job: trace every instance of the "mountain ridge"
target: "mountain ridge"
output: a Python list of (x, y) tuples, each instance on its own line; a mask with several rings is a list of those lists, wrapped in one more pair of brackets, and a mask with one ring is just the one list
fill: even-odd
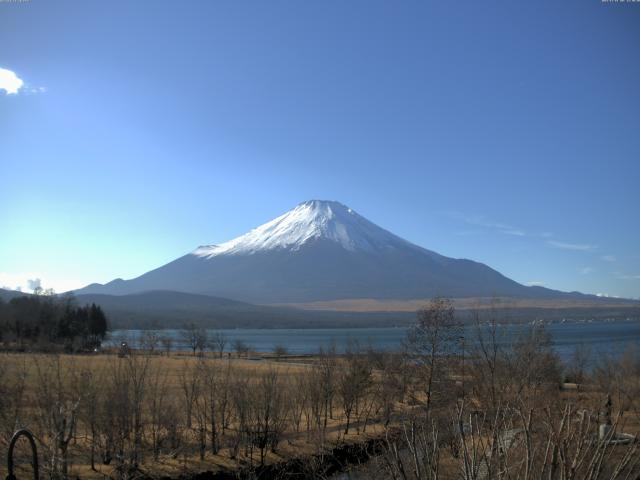
[(421, 249), (434, 257), (439, 255), (409, 242), (374, 224), (340, 202), (323, 200), (309, 200), (299, 204), (291, 210), (243, 235), (221, 244), (199, 246), (192, 254), (206, 258), (227, 254), (243, 255), (282, 248), (296, 251), (306, 243), (315, 239), (324, 238), (339, 244), (347, 250), (360, 250), (372, 251), (378, 249), (407, 247)]
[(438, 295), (453, 297), (485, 297), (498, 296), (536, 298), (550, 298), (583, 295), (521, 285), (486, 265), (472, 260), (450, 258), (414, 244), (378, 226), (345, 205), (334, 201), (310, 200), (299, 204), (291, 210), (240, 236), (220, 244), (202, 246), (175, 260), (130, 280), (116, 279), (104, 285), (92, 284), (75, 292), (123, 295), (152, 290), (167, 290), (217, 296), (256, 304), (293, 303), (361, 298), (402, 299), (428, 298)]
[[(406, 301), (387, 304), (379, 302), (366, 308), (350, 308), (346, 304), (338, 307), (329, 304), (308, 306), (298, 305), (254, 305), (222, 298), (171, 291), (149, 291), (127, 295), (116, 295), (94, 294), (79, 295), (75, 298), (79, 304), (95, 303), (101, 306), (107, 315), (113, 328), (181, 328), (187, 321), (214, 328), (324, 328), (402, 326), (410, 325), (415, 320), (415, 311), (427, 304), (427, 300)], [(453, 299), (458, 318), (463, 321), (471, 321), (475, 311), (491, 308), (499, 319), (515, 322), (531, 321), (532, 317), (558, 321), (567, 318), (576, 319), (640, 318), (640, 302), (585, 297), (585, 300), (554, 300), (547, 302), (536, 300), (525, 303), (508, 299)]]

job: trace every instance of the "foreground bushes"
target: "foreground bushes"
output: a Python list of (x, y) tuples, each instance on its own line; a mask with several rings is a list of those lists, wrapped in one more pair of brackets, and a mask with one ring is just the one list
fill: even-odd
[[(309, 365), (287, 366), (285, 362), (257, 363), (229, 358), (152, 354), (143, 350), (127, 356), (5, 355), (0, 360), (0, 442), (5, 442), (16, 428), (23, 426), (33, 429), (40, 443), (43, 468), (51, 478), (106, 476), (118, 478), (185, 474), (214, 468), (214, 464), (234, 465), (249, 472), (267, 462), (302, 454), (316, 454), (307, 464), (306, 478), (325, 478), (324, 462), (315, 461), (342, 441), (357, 441), (367, 432), (383, 440), (384, 448), (378, 452), (370, 478), (426, 479), (590, 479), (637, 478), (640, 459), (637, 442), (619, 446), (609, 445), (615, 431), (637, 431), (640, 408), (640, 358), (631, 350), (620, 359), (599, 360), (596, 369), (580, 370), (584, 388), (566, 392), (561, 389), (562, 367), (543, 328), (534, 325), (505, 343), (505, 329), (493, 316), (478, 317), (472, 338), (463, 339), (447, 302), (440, 299), (421, 312), (403, 352), (383, 353), (352, 343), (344, 355), (322, 349)], [(598, 436), (600, 424), (612, 423), (603, 439)]]

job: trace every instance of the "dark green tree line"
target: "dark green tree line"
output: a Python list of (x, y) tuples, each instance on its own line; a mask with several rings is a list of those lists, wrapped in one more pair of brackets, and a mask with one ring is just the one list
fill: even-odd
[(74, 298), (69, 296), (61, 297), (50, 295), (27, 295), (14, 298), (7, 302), (0, 300), (0, 341), (6, 346), (10, 346), (22, 349), (28, 346), (44, 348), (48, 346), (60, 346), (69, 351), (85, 351), (100, 347), (108, 328), (107, 318), (100, 306), (94, 304), (82, 306), (76, 305)]

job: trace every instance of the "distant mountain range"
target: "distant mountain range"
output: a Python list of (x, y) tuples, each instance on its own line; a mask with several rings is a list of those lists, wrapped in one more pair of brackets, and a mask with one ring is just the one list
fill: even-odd
[[(179, 327), (187, 321), (222, 328), (245, 327), (316, 327), (404, 325), (414, 320), (416, 309), (437, 295), (455, 298), (457, 310), (463, 318), (474, 308), (487, 308), (489, 298), (498, 298), (512, 321), (524, 321), (536, 318), (556, 319), (569, 318), (640, 318), (640, 301), (600, 298), (575, 292), (569, 293), (519, 284), (484, 264), (465, 259), (453, 259), (413, 244), (375, 225), (348, 207), (337, 202), (314, 200), (302, 203), (283, 215), (231, 241), (218, 245), (203, 246), (167, 264), (131, 280), (118, 279), (104, 285), (93, 284), (73, 292), (79, 304), (96, 303), (103, 307), (115, 328), (130, 327)], [(6, 301), (26, 293), (0, 289), (0, 299)]]
[(18, 291), (13, 290), (3, 289), (0, 288), (0, 299), (4, 301), (9, 301), (14, 298), (24, 295), (25, 295), (25, 293)]
[(584, 298), (579, 292), (566, 293), (539, 287), (524, 286), (508, 278), (486, 265), (471, 260), (449, 258), (411, 243), (372, 223), (348, 207), (338, 202), (313, 200), (299, 204), (290, 211), (244, 235), (223, 244), (202, 246), (167, 264), (131, 280), (116, 279), (106, 284), (93, 284), (74, 292), (78, 294), (128, 295), (161, 290), (227, 298), (257, 304), (281, 304), (353, 299), (422, 299), (439, 295), (451, 297), (503, 297), (549, 299)]
[[(292, 306), (274, 306), (256, 305), (215, 297), (171, 291), (150, 291), (127, 295), (83, 294), (74, 296), (79, 305), (95, 303), (101, 306), (107, 314), (111, 328), (180, 328), (189, 321), (212, 328), (319, 328), (397, 326), (407, 325), (415, 321), (415, 311), (426, 303), (428, 299), (406, 301), (398, 300), (354, 300), (317, 302)], [(495, 301), (499, 302), (495, 312), (501, 319), (513, 322), (519, 322), (542, 318), (547, 320), (580, 319), (640, 318), (640, 302), (620, 299), (595, 299), (585, 296), (580, 299), (558, 299), (552, 300), (503, 298), (499, 299), (469, 298), (455, 300), (456, 311), (460, 319), (470, 319), (474, 311), (490, 308)], [(13, 298), (31, 294), (0, 289), (0, 300), (9, 301)]]
[[(322, 328), (405, 325), (415, 317), (414, 312), (370, 312), (310, 311), (289, 307), (254, 305), (222, 298), (171, 291), (149, 291), (127, 295), (84, 294), (74, 295), (77, 304), (82, 305), (95, 303), (101, 306), (106, 313), (112, 328), (180, 328), (186, 323), (194, 323), (215, 328)], [(0, 299), (7, 302), (16, 297), (32, 295), (28, 293), (0, 289)]]

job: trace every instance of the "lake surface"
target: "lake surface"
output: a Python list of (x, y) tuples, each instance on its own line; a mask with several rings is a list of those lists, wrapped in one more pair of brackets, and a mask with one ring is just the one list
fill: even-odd
[[(406, 336), (407, 328), (401, 327), (387, 328), (281, 329), (229, 329), (215, 330), (224, 334), (228, 340), (226, 349), (231, 350), (233, 340), (242, 340), (253, 350), (259, 352), (270, 352), (278, 345), (282, 345), (292, 354), (308, 354), (317, 353), (320, 347), (327, 347), (334, 343), (338, 352), (343, 352), (350, 341), (356, 340), (364, 347), (370, 345), (379, 350), (398, 350)], [(619, 321), (596, 321), (580, 323), (554, 323), (546, 325), (547, 332), (551, 335), (555, 349), (562, 359), (570, 358), (575, 348), (582, 344), (588, 347), (593, 358), (608, 354), (617, 355), (629, 345), (640, 347), (640, 321)], [(114, 330), (106, 342), (113, 345), (125, 340), (132, 346), (137, 346), (143, 333), (141, 330)], [(189, 350), (179, 330), (160, 330), (159, 335), (173, 337), (173, 349)], [(507, 344), (528, 326), (514, 325), (501, 327), (504, 331), (501, 342)], [(476, 336), (476, 326), (465, 328), (465, 341), (468, 345)]]

